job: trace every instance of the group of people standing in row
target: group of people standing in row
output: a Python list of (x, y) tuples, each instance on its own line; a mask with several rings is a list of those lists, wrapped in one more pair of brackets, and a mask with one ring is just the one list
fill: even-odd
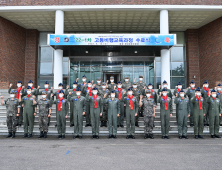
[[(66, 120), (70, 112), (70, 127), (74, 127), (74, 134), (73, 138), (82, 138), (83, 126), (83, 116), (87, 117), (85, 127), (92, 126), (92, 139), (99, 139), (99, 127), (107, 127), (108, 121), (109, 138), (116, 138), (117, 130), (118, 127), (124, 127), (124, 112), (126, 117), (126, 125), (127, 139), (131, 138), (135, 140), (135, 126), (139, 126), (138, 122), (139, 116), (144, 116), (144, 139), (149, 138), (154, 139), (152, 130), (154, 125), (156, 103), (160, 103), (161, 134), (163, 139), (169, 139), (169, 124), (173, 111), (172, 102), (173, 102), (171, 90), (167, 88), (169, 86), (165, 80), (163, 83), (163, 89), (159, 88), (158, 92), (154, 91), (151, 82), (147, 87), (143, 80), (143, 76), (139, 76), (139, 80), (137, 83), (135, 78), (132, 84), (129, 81), (129, 77), (126, 76), (123, 83), (119, 81), (116, 85), (114, 82), (114, 77), (110, 77), (110, 85), (107, 81), (102, 83), (99, 76), (94, 85), (92, 80), (87, 82), (85, 74), (82, 78), (82, 83), (78, 83), (78, 78), (74, 81), (71, 90), (68, 85), (64, 91), (62, 82), (58, 86), (58, 91), (53, 92), (53, 87), (50, 88), (47, 80), (44, 85), (44, 90), (40, 90), (40, 86), (34, 88), (31, 79), (26, 90), (21, 81), (17, 81), (17, 89), (12, 89), (12, 83), (9, 87), (10, 98), (5, 100), (1, 95), (1, 104), (6, 105), (7, 115), (8, 137), (14, 138), (17, 127), (23, 124), (24, 128), (24, 137), (31, 138), (33, 133), (34, 121), (37, 111), (37, 106), (39, 109), (39, 126), (40, 134), (37, 138), (47, 138), (48, 127), (50, 123), (52, 104), (56, 105), (56, 124), (58, 132), (58, 138), (65, 138), (66, 126)], [(190, 81), (190, 86), (185, 92), (182, 88), (182, 84), (179, 82), (174, 91), (176, 108), (176, 118), (178, 125), (179, 139), (183, 138), (188, 139), (187, 134), (187, 119), (190, 118), (190, 126), (194, 126), (194, 134), (196, 139), (203, 138), (203, 133), (204, 125), (210, 127), (210, 133), (212, 138), (220, 138), (219, 134), (219, 130), (221, 119), (221, 105), (222, 100), (221, 89), (221, 83), (210, 92), (209, 87), (209, 83), (205, 81), (202, 89), (196, 88), (194, 81)], [(42, 98), (38, 100), (38, 95), (41, 95)]]

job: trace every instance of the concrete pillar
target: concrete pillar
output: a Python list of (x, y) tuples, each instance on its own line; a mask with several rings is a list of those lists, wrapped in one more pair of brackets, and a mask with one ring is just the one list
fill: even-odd
[[(166, 49), (162, 49), (164, 50), (161, 50), (161, 83), (165, 80), (166, 80), (168, 84), (168, 88), (171, 88), (170, 75), (170, 51)], [(169, 25), (168, 10), (161, 10), (160, 13), (160, 34), (169, 34)]]
[[(57, 49), (58, 50), (54, 50), (54, 89), (58, 89), (58, 85), (59, 83), (63, 83), (63, 50)], [(60, 10), (57, 10), (55, 13), (55, 34), (64, 34), (64, 12)]]

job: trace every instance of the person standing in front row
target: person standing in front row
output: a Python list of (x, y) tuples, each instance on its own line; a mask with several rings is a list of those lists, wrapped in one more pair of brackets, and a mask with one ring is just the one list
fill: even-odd
[[(168, 92), (169, 91), (165, 88), (161, 90), (163, 91), (159, 93), (158, 103), (160, 103), (160, 111), (161, 127), (162, 139), (169, 139), (169, 125), (170, 117), (172, 117), (173, 108), (172, 105), (172, 100), (171, 98), (167, 96)], [(163, 95), (162, 97), (160, 96)]]
[(204, 118), (204, 126), (209, 126), (209, 112), (207, 99), (209, 95), (210, 91), (209, 90), (209, 84), (207, 80), (205, 80), (203, 84), (203, 86), (201, 90), (201, 93), (204, 100), (204, 103), (206, 111)]

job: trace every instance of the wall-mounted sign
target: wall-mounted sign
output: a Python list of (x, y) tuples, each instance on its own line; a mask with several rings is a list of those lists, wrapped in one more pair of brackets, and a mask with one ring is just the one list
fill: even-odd
[(52, 34), (48, 34), (48, 45), (52, 45), (52, 46), (56, 45), (60, 45), (64, 46), (69, 45), (67, 46), (74, 45), (110, 45), (127, 46), (131, 46), (129, 45), (136, 46), (171, 46), (176, 45), (176, 34), (170, 34), (166, 35), (158, 34), (64, 34), (60, 35)]

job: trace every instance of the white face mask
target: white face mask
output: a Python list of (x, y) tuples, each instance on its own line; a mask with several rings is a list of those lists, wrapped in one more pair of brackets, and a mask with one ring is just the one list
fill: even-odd
[(143, 81), (143, 78), (139, 78), (140, 81)]
[(32, 84), (28, 84), (28, 86), (32, 87), (34, 85)]
[(168, 93), (163, 93), (163, 96), (166, 96), (167, 94)]
[(107, 88), (105, 87), (107, 86), (102, 86), (103, 89)]
[(88, 83), (88, 87), (91, 87), (93, 85), (89, 84)]
[(27, 91), (27, 94), (31, 94), (31, 91)]
[(110, 82), (114, 82), (114, 80), (110, 80)]
[(63, 96), (62, 92), (60, 95), (59, 93), (59, 97), (62, 98)]
[(136, 89), (137, 87), (137, 85), (133, 85), (133, 88)]
[(131, 95), (132, 95), (132, 91), (129, 91), (128, 94)]
[(98, 84), (102, 83), (100, 82), (102, 81), (97, 81)]
[(218, 91), (221, 91), (221, 88), (217, 88)]
[(13, 98), (14, 98), (15, 95), (14, 94), (10, 94), (10, 97)]
[(130, 81), (128, 80), (130, 79), (125, 79), (126, 82)]
[(50, 86), (48, 85), (44, 85), (45, 88), (48, 88)]
[(184, 97), (184, 94), (180, 94), (181, 97)]
[(148, 89), (152, 89), (152, 86), (148, 86)]
[(213, 96), (215, 99), (216, 95), (217, 94), (212, 94), (212, 98)]
[(93, 91), (93, 94), (96, 95), (97, 93), (97, 91)]
[(78, 97), (81, 93), (82, 92), (76, 92), (76, 93)]
[(42, 95), (43, 100), (45, 97), (46, 99), (46, 95)]
[(162, 86), (166, 88), (168, 86), (166, 84)]
[(17, 87), (21, 87), (21, 84), (17, 84)]
[(83, 82), (87, 81), (85, 80), (87, 79), (82, 79)]
[(60, 91), (62, 88), (62, 87), (58, 87)]
[(114, 98), (115, 96), (115, 94), (111, 94), (111, 97)]
[(122, 86), (123, 85), (118, 85), (119, 90)]
[(74, 88), (76, 88), (78, 86), (74, 84), (73, 87)]
[(194, 86), (196, 85), (191, 85), (192, 88), (196, 87)]
[(205, 87), (208, 88), (208, 84), (206, 84)]
[(178, 89), (182, 89), (182, 86), (178, 86)]
[(146, 94), (147, 97), (150, 97), (152, 95), (150, 94)]
[(197, 95), (200, 96), (202, 94), (198, 92)]

